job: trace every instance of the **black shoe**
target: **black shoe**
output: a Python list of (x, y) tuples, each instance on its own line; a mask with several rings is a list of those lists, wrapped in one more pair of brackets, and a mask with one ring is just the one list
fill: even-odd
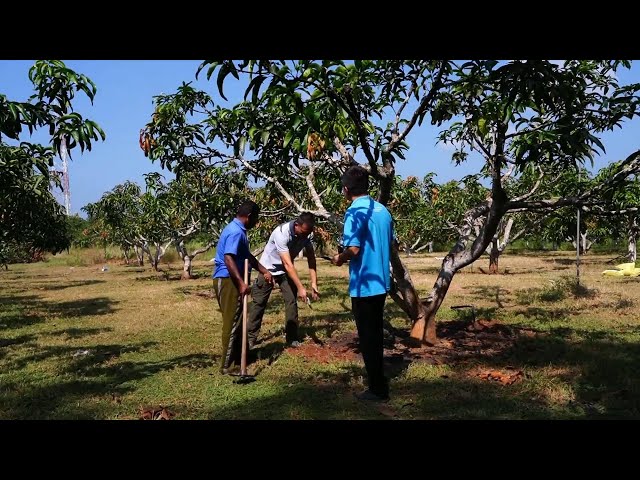
[(298, 339), (298, 325), (294, 322), (290, 321), (285, 324), (285, 340), (288, 345), (292, 344), (292, 343)]
[(365, 392), (359, 393), (355, 395), (357, 399), (362, 401), (383, 402), (388, 402), (389, 398), (388, 394), (384, 395), (379, 395), (374, 393), (370, 390), (367, 389)]

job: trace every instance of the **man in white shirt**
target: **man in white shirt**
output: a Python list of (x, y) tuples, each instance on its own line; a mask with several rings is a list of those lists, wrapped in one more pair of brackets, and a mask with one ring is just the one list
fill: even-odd
[(293, 261), (304, 248), (307, 259), (311, 283), (311, 297), (314, 301), (319, 299), (319, 293), (317, 283), (316, 261), (313, 246), (309, 238), (313, 231), (315, 223), (314, 215), (308, 212), (304, 212), (295, 220), (279, 225), (271, 234), (259, 262), (272, 274), (273, 283), (266, 282), (263, 274), (258, 275), (252, 287), (252, 299), (248, 319), (248, 338), (249, 348), (255, 346), (268, 300), (275, 282), (279, 285), (285, 304), (285, 338), (287, 345), (295, 347), (299, 346), (298, 333), (298, 315), (297, 298), (304, 302), (308, 302), (308, 293), (298, 277)]

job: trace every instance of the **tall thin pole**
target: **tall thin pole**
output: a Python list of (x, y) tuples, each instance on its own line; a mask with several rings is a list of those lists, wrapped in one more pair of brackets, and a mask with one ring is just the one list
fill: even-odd
[[(577, 213), (577, 219), (576, 242), (576, 267), (577, 285), (580, 286), (580, 244), (581, 240), (580, 231), (580, 207), (578, 204)], [(580, 181), (580, 171), (578, 168), (578, 185)], [(578, 187), (579, 190), (579, 184)]]
[[(248, 325), (247, 321), (248, 313), (248, 296), (244, 294), (243, 299), (243, 315), (242, 332), (241, 355), (241, 375), (246, 377), (247, 373), (247, 339)], [(244, 270), (244, 280), (245, 284), (249, 283), (248, 275), (249, 263), (248, 259), (245, 259)]]
[(70, 204), (70, 186), (68, 169), (67, 156), (67, 149), (66, 138), (63, 136), (61, 139), (60, 155), (62, 160), (63, 180), (64, 199), (65, 203), (66, 215), (69, 216), (71, 207)]

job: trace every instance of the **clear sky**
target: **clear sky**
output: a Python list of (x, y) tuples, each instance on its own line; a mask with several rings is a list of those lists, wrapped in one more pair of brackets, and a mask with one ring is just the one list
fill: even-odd
[[(65, 62), (68, 67), (91, 78), (99, 89), (92, 105), (82, 96), (74, 105), (76, 110), (99, 124), (108, 136), (105, 142), (95, 142), (92, 152), (76, 153), (69, 165), (72, 213), (80, 213), (81, 207), (100, 198), (104, 192), (129, 179), (143, 185), (143, 173), (163, 170), (146, 158), (138, 145), (139, 132), (149, 120), (153, 110), (152, 97), (161, 93), (173, 93), (182, 82), (194, 81), (194, 86), (207, 91), (218, 101), (226, 103), (219, 98), (214, 76), (209, 82), (203, 74), (197, 82), (194, 75), (201, 61), (187, 60), (74, 60)], [(456, 167), (450, 160), (452, 147), (435, 143), (438, 130), (425, 122), (420, 130), (412, 132), (409, 138), (410, 149), (406, 161), (398, 160), (397, 173), (403, 176), (414, 175), (421, 177), (430, 171), (437, 174), (436, 181), (442, 182), (478, 172), (479, 162), (473, 160)], [(627, 121), (623, 128), (603, 135), (603, 142), (608, 151), (595, 161), (595, 170), (607, 163), (621, 159), (640, 147), (640, 120)], [(27, 70), (34, 64), (32, 60), (0, 60), (0, 92), (11, 100), (25, 101), (32, 92)], [(640, 62), (635, 62), (631, 70), (619, 70), (618, 75), (621, 84), (640, 82)], [(240, 83), (229, 77), (225, 85), (225, 94), (231, 102), (239, 100), (243, 93)], [(35, 135), (32, 141), (43, 141), (43, 137)], [(28, 140), (28, 130), (22, 140)]]

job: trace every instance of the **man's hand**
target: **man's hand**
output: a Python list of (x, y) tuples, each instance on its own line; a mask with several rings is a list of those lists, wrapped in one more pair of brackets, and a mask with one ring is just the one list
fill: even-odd
[(250, 287), (246, 283), (242, 282), (239, 289), (239, 294), (241, 297), (250, 293)]
[(307, 292), (305, 288), (303, 287), (297, 291), (297, 296), (301, 301), (306, 302), (307, 298)]
[(266, 272), (268, 273), (263, 274), (264, 279), (266, 283), (271, 284), (273, 284), (273, 278), (271, 273), (270, 272)]
[(313, 301), (315, 301), (319, 300), (320, 296), (317, 286), (318, 285), (312, 285), (312, 292), (311, 297)]
[(331, 263), (337, 266), (339, 266), (343, 265), (344, 262), (341, 260), (340, 255), (341, 254), (337, 254), (333, 256), (331, 260)]

